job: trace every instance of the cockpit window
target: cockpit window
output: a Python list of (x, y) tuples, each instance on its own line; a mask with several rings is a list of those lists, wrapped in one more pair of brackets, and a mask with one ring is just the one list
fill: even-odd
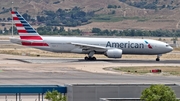
[(169, 47), (169, 45), (166, 45), (166, 47)]

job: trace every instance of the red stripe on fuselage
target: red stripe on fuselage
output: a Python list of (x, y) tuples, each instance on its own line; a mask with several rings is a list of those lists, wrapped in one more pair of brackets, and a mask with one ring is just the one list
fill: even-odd
[(33, 43), (29, 42), (22, 42), (21, 41), (22, 45), (27, 46), (50, 46), (46, 43), (40, 42), (31, 42)]
[(46, 43), (38, 43), (34, 42), (33, 41), (32, 46), (50, 46)]
[(40, 37), (42, 36), (20, 36), (21, 39), (26, 40), (44, 40)]

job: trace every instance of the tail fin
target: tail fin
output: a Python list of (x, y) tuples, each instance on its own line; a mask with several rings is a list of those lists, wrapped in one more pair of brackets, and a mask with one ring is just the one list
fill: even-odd
[(11, 12), (13, 19), (13, 20), (15, 24), (18, 31), (19, 36), (20, 34), (20, 39), (23, 40), (44, 40), (42, 38), (30, 24), (22, 17), (23, 16), (18, 13), (20, 12), (14, 11)]

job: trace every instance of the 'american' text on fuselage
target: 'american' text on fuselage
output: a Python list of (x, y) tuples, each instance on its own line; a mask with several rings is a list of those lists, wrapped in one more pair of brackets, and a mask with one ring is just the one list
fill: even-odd
[(106, 47), (110, 47), (119, 48), (123, 49), (121, 48), (144, 48), (144, 44), (142, 43), (131, 43), (130, 41), (126, 43), (122, 43), (114, 42), (111, 43), (109, 40), (106, 45)]

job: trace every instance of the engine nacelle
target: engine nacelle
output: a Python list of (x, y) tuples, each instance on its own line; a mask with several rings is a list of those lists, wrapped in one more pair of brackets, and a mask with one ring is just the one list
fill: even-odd
[(107, 56), (109, 58), (121, 58), (122, 56), (122, 50), (120, 49), (108, 49), (105, 54), (105, 56)]

